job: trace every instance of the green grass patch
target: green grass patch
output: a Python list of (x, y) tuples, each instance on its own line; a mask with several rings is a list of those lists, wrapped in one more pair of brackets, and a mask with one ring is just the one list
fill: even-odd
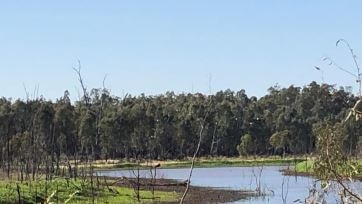
[[(237, 157), (233, 158), (219, 157), (214, 158), (196, 158), (194, 166), (201, 168), (224, 167), (231, 167), (238, 166), (242, 167), (244, 166), (267, 165), (286, 165), (290, 164), (290, 165), (304, 161), (306, 159), (302, 157), (295, 157), (297, 158), (291, 157), (284, 158), (276, 157), (267, 157), (245, 158)], [(92, 165), (96, 168), (101, 169), (134, 169), (139, 167), (141, 169), (148, 169), (147, 165), (150, 163), (144, 162), (139, 163), (125, 162), (120, 161), (119, 163), (105, 164), (100, 164)], [(189, 168), (191, 165), (191, 159), (186, 160), (177, 160), (157, 161), (153, 161), (153, 163), (159, 163), (161, 164), (160, 168)]]
[(296, 164), (295, 167), (295, 171), (298, 173), (311, 173), (313, 172), (313, 168), (314, 162), (313, 160), (306, 160), (308, 161), (303, 161)]
[[(302, 161), (304, 161), (304, 159), (298, 158), (258, 158), (254, 159), (242, 158), (215, 158), (211, 159), (197, 159), (195, 162), (194, 166), (197, 167), (201, 168), (222, 167), (230, 167), (239, 166), (241, 167), (245, 166), (266, 165), (285, 165), (289, 164), (298, 163)], [(161, 168), (186, 168), (190, 167), (192, 161), (188, 160), (186, 161), (168, 161), (164, 162), (161, 164)]]
[[(20, 193), (20, 199), (22, 203), (32, 204), (39, 203), (43, 203), (47, 200), (54, 203), (65, 203), (68, 199), (68, 203), (92, 203), (92, 189), (89, 181), (83, 181), (79, 180), (75, 181), (58, 178), (50, 182), (44, 180), (21, 182), (9, 180), (0, 181), (0, 203), (18, 203), (19, 197), (18, 190)], [(93, 192), (94, 194), (94, 199), (96, 203), (108, 203), (113, 204), (123, 203), (127, 204), (138, 203), (135, 198), (133, 189), (125, 187), (111, 186), (108, 188), (104, 185), (100, 185), (99, 188), (94, 184)], [(155, 201), (162, 202), (168, 202), (177, 201), (179, 194), (172, 192), (167, 192), (155, 191), (153, 196), (152, 191), (140, 190), (141, 203), (151, 203)]]
[[(118, 204), (121, 203), (128, 204), (137, 203), (137, 202), (134, 196), (134, 192), (133, 189), (121, 187), (117, 187), (116, 189), (119, 193), (119, 195), (111, 195), (104, 197), (99, 198), (97, 202), (106, 203)], [(154, 197), (151, 191), (146, 191), (142, 190), (140, 191), (141, 203), (166, 202), (168, 202), (177, 201), (178, 195), (177, 193), (173, 192), (167, 192), (155, 191), (154, 193)]]
[[(296, 173), (305, 173), (311, 175), (315, 175), (314, 172), (314, 159), (310, 159), (312, 160), (303, 161), (296, 164), (294, 169)], [(355, 176), (359, 176), (358, 177), (362, 176), (362, 160), (352, 161), (351, 165), (355, 166), (357, 172)], [(338, 171), (340, 170), (338, 169), (334, 169)], [(337, 168), (336, 166), (335, 168)]]

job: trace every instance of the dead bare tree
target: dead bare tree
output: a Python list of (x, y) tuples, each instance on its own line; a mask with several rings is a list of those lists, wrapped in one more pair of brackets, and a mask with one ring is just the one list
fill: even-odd
[(157, 181), (157, 168), (160, 167), (160, 163), (155, 163), (157, 164), (151, 164), (150, 163), (149, 168), (151, 179), (151, 185), (152, 189), (151, 187), (152, 197), (153, 195), (152, 199), (156, 198), (155, 197), (155, 188)]
[(137, 170), (137, 171), (136, 173), (133, 169), (132, 172), (136, 180), (136, 182), (130, 182), (130, 184), (131, 184), (134, 191), (135, 197), (139, 203), (141, 201), (140, 192), (140, 185), (141, 187), (140, 178), (140, 168), (138, 163), (137, 167), (138, 165)]
[(73, 69), (76, 73), (78, 77), (78, 80), (81, 86), (83, 92), (83, 96), (87, 107), (89, 107), (90, 103), (90, 99), (89, 94), (87, 90), (87, 87), (85, 85), (84, 80), (82, 76), (81, 70), (82, 68), (80, 60), (78, 60), (78, 65), (77, 67), (73, 67)]
[[(77, 67), (73, 67), (73, 69), (76, 73), (78, 78), (78, 81), (80, 85), (82, 90), (83, 95), (82, 97), (80, 93), (78, 93), (79, 97), (80, 102), (83, 96), (83, 100), (84, 99), (87, 110), (90, 110), (90, 99), (89, 94), (87, 90), (87, 88), (84, 82), (84, 80), (82, 76), (81, 70), (82, 68), (80, 60), (78, 60), (78, 65)], [(77, 153), (75, 153), (74, 158), (75, 165), (74, 168), (74, 178), (76, 181), (77, 175), (77, 162), (78, 156), (77, 158)], [(71, 169), (68, 170), (71, 172)], [(70, 164), (69, 167), (70, 168), (71, 168)], [(88, 157), (88, 155), (86, 156)], [(88, 160), (88, 158), (86, 159)], [(93, 173), (92, 171), (91, 173)]]
[(258, 173), (257, 171), (256, 173), (254, 168), (253, 166), (252, 171), (255, 181), (256, 189), (255, 189), (258, 194), (258, 195), (262, 195), (261, 180), (262, 175), (264, 168), (264, 167), (262, 164), (261, 166), (257, 166)]
[[(214, 126), (214, 128), (211, 144), (210, 151), (210, 155), (214, 155), (214, 152), (217, 152), (218, 142), (219, 144), (220, 139), (217, 138), (216, 134), (219, 122), (216, 122)], [(216, 143), (216, 148), (214, 148), (215, 146)]]
[(325, 199), (325, 193), (318, 190), (317, 189), (317, 181), (315, 181), (312, 186), (309, 190), (309, 194), (307, 198), (304, 199), (304, 202), (301, 201), (301, 199), (298, 199), (294, 201), (294, 203), (298, 203), (313, 204), (322, 204), (327, 203)]
[[(89, 113), (93, 113), (92, 112), (90, 105), (90, 97), (86, 86), (83, 79), (81, 71), (81, 64), (79, 59), (78, 61), (78, 67), (73, 67), (73, 69), (76, 73), (78, 77), (78, 80), (82, 89), (83, 93), (83, 100), (84, 98), (86, 108)], [(90, 177), (91, 188), (92, 194), (92, 203), (94, 204), (95, 202), (95, 197), (93, 175), (94, 173), (93, 164), (92, 164), (95, 158), (94, 144), (90, 144), (92, 145), (91, 150), (91, 161), (88, 160), (88, 154), (87, 157), (87, 162), (90, 162), (89, 163)]]
[(288, 176), (283, 176), (282, 187), (282, 198), (283, 204), (287, 204), (287, 200), (289, 191), (289, 178), (290, 180), (289, 176), (287, 177)]

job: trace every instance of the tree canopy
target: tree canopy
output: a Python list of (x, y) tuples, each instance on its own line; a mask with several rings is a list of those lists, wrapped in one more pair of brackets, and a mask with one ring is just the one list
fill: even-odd
[[(213, 95), (193, 94), (176, 94), (172, 92), (154, 96), (134, 96), (128, 95), (122, 98), (114, 96), (106, 89), (93, 89), (82, 99), (71, 104), (68, 92), (54, 102), (39, 98), (32, 100), (12, 100), (0, 98), (0, 143), (1, 153), (0, 164), (5, 168), (15, 163), (30, 170), (45, 162), (59, 165), (59, 161), (78, 157), (82, 159), (138, 158), (165, 159), (183, 158), (192, 155), (197, 144), (200, 120), (206, 119), (199, 156), (236, 156), (240, 154), (266, 155), (281, 154), (298, 154), (311, 153), (316, 150), (316, 127), (326, 122), (335, 123), (342, 120), (358, 98), (343, 88), (337, 88), (331, 85), (313, 82), (303, 87), (291, 86), (287, 88), (271, 87), (266, 95), (260, 98), (248, 97), (243, 90), (236, 92), (230, 90), (220, 91)], [(351, 154), (360, 153), (359, 144), (362, 128), (360, 124), (352, 121), (345, 126), (343, 148)]]

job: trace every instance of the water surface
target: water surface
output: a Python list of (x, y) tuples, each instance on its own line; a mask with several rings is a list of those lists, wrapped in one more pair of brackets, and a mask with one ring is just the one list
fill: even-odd
[[(264, 197), (252, 197), (235, 202), (232, 204), (260, 204), (265, 203), (278, 204), (282, 203), (282, 195), (286, 195), (287, 203), (298, 203), (308, 197), (309, 190), (315, 182), (315, 179), (311, 177), (306, 177), (284, 176), (279, 170), (287, 167), (279, 166), (267, 166), (263, 167), (231, 167), (209, 168), (194, 168), (191, 184), (195, 186), (201, 186), (221, 188), (237, 190), (255, 190), (260, 177), (260, 185), (263, 191), (267, 193), (268, 195)], [(185, 180), (188, 178), (189, 170), (188, 168), (182, 168), (178, 169), (157, 169), (157, 178), (165, 178), (170, 179)], [(134, 177), (134, 173), (130, 170), (112, 170), (108, 171), (100, 171), (99, 175), (115, 177), (120, 177), (124, 176), (129, 177)], [(331, 192), (327, 194), (328, 199), (328, 203), (336, 203), (338, 196), (334, 193)], [(150, 177), (150, 170), (140, 170), (140, 177)], [(360, 182), (353, 183), (357, 189), (362, 189), (362, 186)]]

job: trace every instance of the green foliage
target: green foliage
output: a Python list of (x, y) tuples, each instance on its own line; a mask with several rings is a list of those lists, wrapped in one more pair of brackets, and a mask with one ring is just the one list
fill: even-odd
[[(22, 203), (44, 203), (47, 199), (51, 203), (65, 203), (68, 199), (68, 203), (92, 203), (92, 191), (89, 181), (75, 181), (58, 178), (50, 182), (43, 180), (32, 181), (22, 183), (10, 180), (0, 181), (0, 203), (18, 203), (18, 195), (17, 191), (18, 185), (20, 191)], [(95, 189), (95, 201), (99, 203), (127, 203), (131, 204), (137, 202), (134, 197), (132, 188), (111, 186), (112, 191), (109, 191), (107, 187), (102, 185), (99, 189)], [(173, 192), (167, 192), (155, 191), (155, 201), (176, 202), (179, 195)], [(152, 198), (153, 196), (151, 191), (143, 190), (140, 193), (142, 203), (152, 203)]]
[(313, 173), (314, 171), (313, 166), (314, 168), (314, 161), (312, 160), (309, 160), (305, 161), (299, 162), (295, 165), (295, 169), (294, 170), (298, 173)]
[(237, 146), (239, 154), (242, 155), (247, 155), (253, 153), (255, 149), (255, 145), (254, 145), (252, 136), (249, 134), (245, 134), (247, 135), (242, 136), (240, 140), (240, 145)]
[[(164, 160), (169, 159), (181, 159), (192, 155), (197, 145), (200, 124), (208, 109), (199, 156), (234, 156), (251, 154), (256, 155), (272, 155), (282, 152), (286, 154), (298, 154), (311, 153), (316, 150), (316, 134), (312, 131), (313, 125), (326, 121), (334, 123), (343, 119), (358, 98), (345, 91), (329, 85), (312, 82), (304, 87), (293, 87), (281, 88), (277, 86), (270, 88), (268, 94), (260, 98), (248, 97), (243, 90), (236, 92), (230, 90), (220, 91), (213, 95), (193, 94), (177, 94), (170, 92), (155, 96), (141, 95), (137, 97), (128, 95), (122, 98), (111, 95), (107, 89), (94, 89), (84, 98), (71, 104), (67, 90), (55, 103), (42, 98), (24, 101), (19, 100), (13, 101), (4, 98), (0, 99), (0, 168), (22, 168), (25, 175), (36, 173), (39, 166), (49, 166), (49, 172), (57, 172), (62, 162), (76, 159), (111, 159), (124, 158), (128, 160), (143, 158)], [(360, 152), (359, 146), (362, 127), (360, 123), (348, 122), (342, 148), (352, 155)]]
[(318, 152), (318, 156), (315, 161), (313, 167), (315, 173), (318, 177), (324, 181), (328, 182), (335, 179), (347, 178), (351, 178), (358, 173), (357, 168), (357, 163), (350, 160), (346, 155), (343, 148), (343, 141), (345, 137), (346, 133), (344, 126), (340, 123), (323, 122), (315, 126), (313, 130), (318, 138), (317, 142)]
[(287, 146), (289, 145), (289, 132), (288, 130), (284, 130), (284, 131), (274, 133), (270, 138), (269, 141), (270, 145), (277, 149), (283, 149)]

